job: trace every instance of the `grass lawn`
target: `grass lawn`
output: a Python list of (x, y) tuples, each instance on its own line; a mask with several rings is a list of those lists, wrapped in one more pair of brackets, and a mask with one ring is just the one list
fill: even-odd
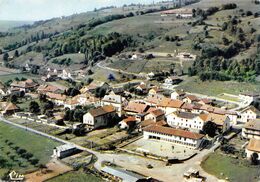
[(260, 84), (258, 83), (248, 83), (244, 82), (228, 81), (223, 82), (219, 81), (207, 81), (203, 82), (201, 81), (196, 77), (189, 77), (176, 88), (178, 89), (182, 89), (188, 92), (192, 92), (197, 93), (214, 96), (218, 96), (219, 94), (226, 93), (237, 95), (244, 92), (259, 92), (260, 90)]
[(0, 75), (0, 80), (3, 84), (4, 83), (10, 80), (15, 80), (15, 78), (19, 78), (19, 79), (23, 78), (30, 79), (36, 79), (38, 78), (37, 75), (33, 75), (24, 73), (17, 73), (19, 74), (14, 74)]
[[(260, 179), (255, 177), (260, 176), (260, 172), (259, 167), (251, 167), (248, 161), (248, 166), (246, 161), (241, 161), (241, 159), (235, 159), (231, 157), (216, 152), (209, 155), (209, 157), (204, 161), (203, 161), (201, 165), (204, 170), (209, 173), (221, 179), (229, 178), (229, 181), (239, 182), (240, 181), (247, 182), (245, 181), (255, 182), (259, 180)], [(223, 175), (220, 174), (223, 173)]]
[[(8, 168), (17, 170), (23, 172), (23, 173), (29, 170), (35, 169), (35, 166), (33, 165), (27, 160), (18, 155), (14, 148), (14, 147), (18, 147), (25, 150), (33, 155), (34, 158), (39, 159), (38, 164), (45, 164), (51, 159), (52, 151), (53, 153), (53, 148), (60, 145), (60, 143), (54, 141), (38, 135), (31, 133), (19, 128), (0, 122), (0, 156), (8, 161)], [(0, 177), (2, 177), (3, 173), (7, 172), (8, 169), (2, 168), (0, 171)], [(6, 144), (11, 142), (13, 144)], [(8, 140), (8, 142), (5, 141)]]
[(103, 181), (102, 179), (90, 174), (88, 174), (81, 172), (71, 172), (67, 173), (63, 175), (56, 177), (50, 180), (47, 181), (50, 182), (63, 182), (61, 181), (68, 182), (98, 182)]

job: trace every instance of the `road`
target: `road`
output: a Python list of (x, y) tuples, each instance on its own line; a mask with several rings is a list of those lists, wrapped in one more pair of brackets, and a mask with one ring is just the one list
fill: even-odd
[[(184, 163), (171, 165), (167, 167), (163, 161), (154, 160), (139, 156), (135, 155), (131, 155), (123, 153), (103, 153), (92, 150), (75, 144), (71, 142), (67, 141), (33, 129), (12, 122), (0, 116), (0, 120), (3, 122), (34, 133), (43, 136), (57, 141), (66, 144), (72, 144), (77, 148), (81, 150), (86, 151), (96, 156), (98, 159), (94, 165), (97, 170), (101, 171), (103, 162), (106, 161), (113, 163), (126, 169), (134, 171), (144, 175), (148, 176), (164, 181), (183, 181), (182, 174), (190, 168), (198, 169), (203, 176), (207, 177), (207, 181), (212, 182), (219, 181), (216, 177), (208, 174), (201, 169), (200, 164), (204, 157), (210, 153), (214, 151), (214, 149), (221, 144), (217, 143), (214, 148), (209, 149), (205, 149), (197, 155)], [(148, 163), (154, 167), (152, 169), (148, 169), (147, 167)]]
[(124, 71), (122, 70), (109, 67), (102, 65), (103, 62), (99, 62), (97, 65), (99, 68), (104, 69), (115, 72), (127, 74), (132, 75), (139, 77), (141, 76), (144, 77), (145, 75), (144, 74), (140, 74), (131, 72)]

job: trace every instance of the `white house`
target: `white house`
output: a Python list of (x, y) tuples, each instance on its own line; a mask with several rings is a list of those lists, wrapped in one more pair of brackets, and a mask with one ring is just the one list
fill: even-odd
[(105, 95), (103, 99), (101, 101), (101, 106), (110, 105), (114, 106), (114, 108), (115, 108), (117, 112), (120, 117), (122, 116), (122, 113), (123, 107), (127, 105), (127, 102), (125, 98), (119, 95), (111, 94), (109, 95)]
[(240, 99), (243, 100), (248, 104), (250, 104), (258, 98), (260, 97), (260, 94), (258, 93), (241, 93), (243, 94), (239, 94)]
[(182, 100), (176, 100), (178, 99), (175, 100), (167, 98), (165, 98), (158, 104), (158, 108), (162, 109), (165, 113), (167, 115), (171, 113), (176, 111), (181, 110), (181, 108), (184, 103), (185, 102), (180, 101)]
[(53, 157), (58, 158), (64, 158), (72, 155), (77, 151), (78, 151), (76, 147), (74, 145), (70, 144), (64, 144), (66, 145), (59, 146), (55, 148), (54, 147), (53, 153)]
[(83, 118), (83, 123), (86, 124), (88, 128), (93, 129), (105, 126), (107, 126), (112, 119), (116, 116), (116, 112), (115, 108), (111, 105), (107, 105), (107, 106), (100, 107), (93, 109), (89, 110), (89, 112), (84, 115)]
[(190, 129), (194, 131), (198, 132), (203, 129), (205, 122), (204, 120), (200, 118), (198, 114), (196, 114), (189, 112), (183, 112), (177, 111), (172, 113), (168, 115), (167, 116), (167, 122), (169, 126), (173, 127), (177, 127)]
[(250, 122), (245, 123), (244, 127), (242, 129), (242, 135), (243, 137), (248, 139), (253, 138), (260, 139), (260, 119), (256, 119), (252, 120), (248, 121)]
[(181, 100), (185, 97), (186, 93), (180, 90), (177, 90), (172, 93), (171, 94), (171, 99), (176, 99)]
[(183, 81), (181, 80), (183, 79), (178, 78), (180, 77), (175, 76), (171, 76), (165, 79), (165, 84), (167, 85), (171, 85), (178, 84)]
[(145, 116), (145, 120), (153, 120), (155, 122), (159, 121), (164, 120), (164, 116), (165, 118), (164, 113), (163, 111), (159, 109), (156, 109), (150, 112)]
[(241, 122), (244, 123), (248, 122), (250, 120), (258, 118), (260, 115), (260, 111), (258, 110), (253, 106), (250, 106), (241, 111)]
[(65, 104), (67, 97), (66, 95), (53, 93), (49, 92), (47, 92), (46, 95), (48, 99), (54, 102), (54, 104), (60, 106)]
[(223, 133), (229, 130), (231, 126), (230, 118), (228, 116), (219, 114), (211, 113), (207, 113), (209, 114), (201, 114), (200, 117), (204, 122), (206, 122), (210, 121), (215, 123), (221, 132), (223, 132)]
[(6, 95), (8, 90), (4, 84), (0, 82), (0, 95)]
[(184, 102), (192, 104), (191, 103), (199, 102), (200, 100), (194, 95), (186, 95), (184, 99), (183, 100)]
[(119, 123), (119, 127), (122, 129), (128, 129), (136, 125), (137, 122), (135, 117), (128, 117), (124, 119)]
[(259, 139), (251, 138), (247, 146), (245, 151), (248, 159), (252, 159), (251, 158), (254, 153), (256, 153), (258, 157), (257, 160), (260, 161), (260, 141)]
[(200, 145), (203, 140), (204, 135), (197, 133), (195, 133), (179, 129), (176, 129), (168, 127), (153, 125), (152, 125), (143, 129), (143, 138), (149, 140), (149, 139), (175, 143), (176, 144), (186, 146), (186, 147), (195, 149), (200, 147)]

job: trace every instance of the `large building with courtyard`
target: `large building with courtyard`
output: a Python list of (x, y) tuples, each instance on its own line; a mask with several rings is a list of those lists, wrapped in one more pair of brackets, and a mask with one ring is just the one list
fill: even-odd
[(171, 142), (176, 144), (185, 146), (189, 148), (193, 148), (196, 149), (200, 147), (202, 143), (204, 136), (204, 135), (197, 133), (190, 132), (185, 130), (177, 129), (168, 127), (152, 125), (153, 126), (146, 127), (143, 131), (143, 135), (144, 139), (150, 140), (159, 140), (167, 142)]

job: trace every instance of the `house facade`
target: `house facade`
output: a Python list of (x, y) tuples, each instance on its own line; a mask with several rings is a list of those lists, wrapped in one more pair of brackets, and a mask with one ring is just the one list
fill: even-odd
[(260, 139), (260, 119), (253, 119), (255, 120), (250, 120), (250, 121), (246, 123), (242, 129), (242, 136), (245, 138), (249, 139), (253, 138)]
[(163, 111), (159, 109), (156, 109), (150, 112), (145, 116), (145, 120), (153, 120), (155, 122), (160, 121), (165, 119), (165, 116)]
[(251, 138), (245, 150), (247, 158), (250, 159), (251, 159), (252, 155), (255, 153), (256, 153), (258, 157), (257, 160), (260, 161), (260, 139)]
[(107, 106), (99, 107), (98, 108), (92, 109), (87, 113), (83, 116), (83, 123), (87, 125), (88, 128), (93, 129), (101, 127), (104, 127), (108, 125), (111, 121), (116, 115), (116, 109), (111, 105)]
[(115, 95), (111, 94), (112, 95), (105, 95), (103, 99), (101, 101), (101, 106), (110, 105), (112, 105), (116, 110), (120, 118), (122, 115), (123, 108), (127, 103), (127, 102), (125, 98), (119, 95)]
[(173, 112), (180, 110), (182, 106), (185, 103), (180, 100), (167, 98), (164, 98), (158, 105), (157, 107), (162, 110), (164, 111), (165, 115), (167, 115)]
[(253, 106), (250, 106), (241, 111), (241, 121), (242, 123), (246, 123), (250, 120), (252, 120), (258, 118), (260, 115), (260, 111), (258, 110)]
[(177, 111), (172, 113), (168, 115), (167, 116), (167, 122), (169, 126), (173, 127), (177, 127), (190, 129), (194, 131), (198, 132), (203, 129), (203, 127), (205, 123), (199, 116), (200, 115), (189, 112), (183, 112)]
[(149, 140), (158, 140), (167, 142), (171, 142), (176, 144), (185, 146), (189, 148), (193, 148), (194, 149), (199, 148), (203, 140), (204, 135), (183, 130), (171, 128), (169, 127), (159, 126), (153, 125), (143, 129), (143, 138)]

